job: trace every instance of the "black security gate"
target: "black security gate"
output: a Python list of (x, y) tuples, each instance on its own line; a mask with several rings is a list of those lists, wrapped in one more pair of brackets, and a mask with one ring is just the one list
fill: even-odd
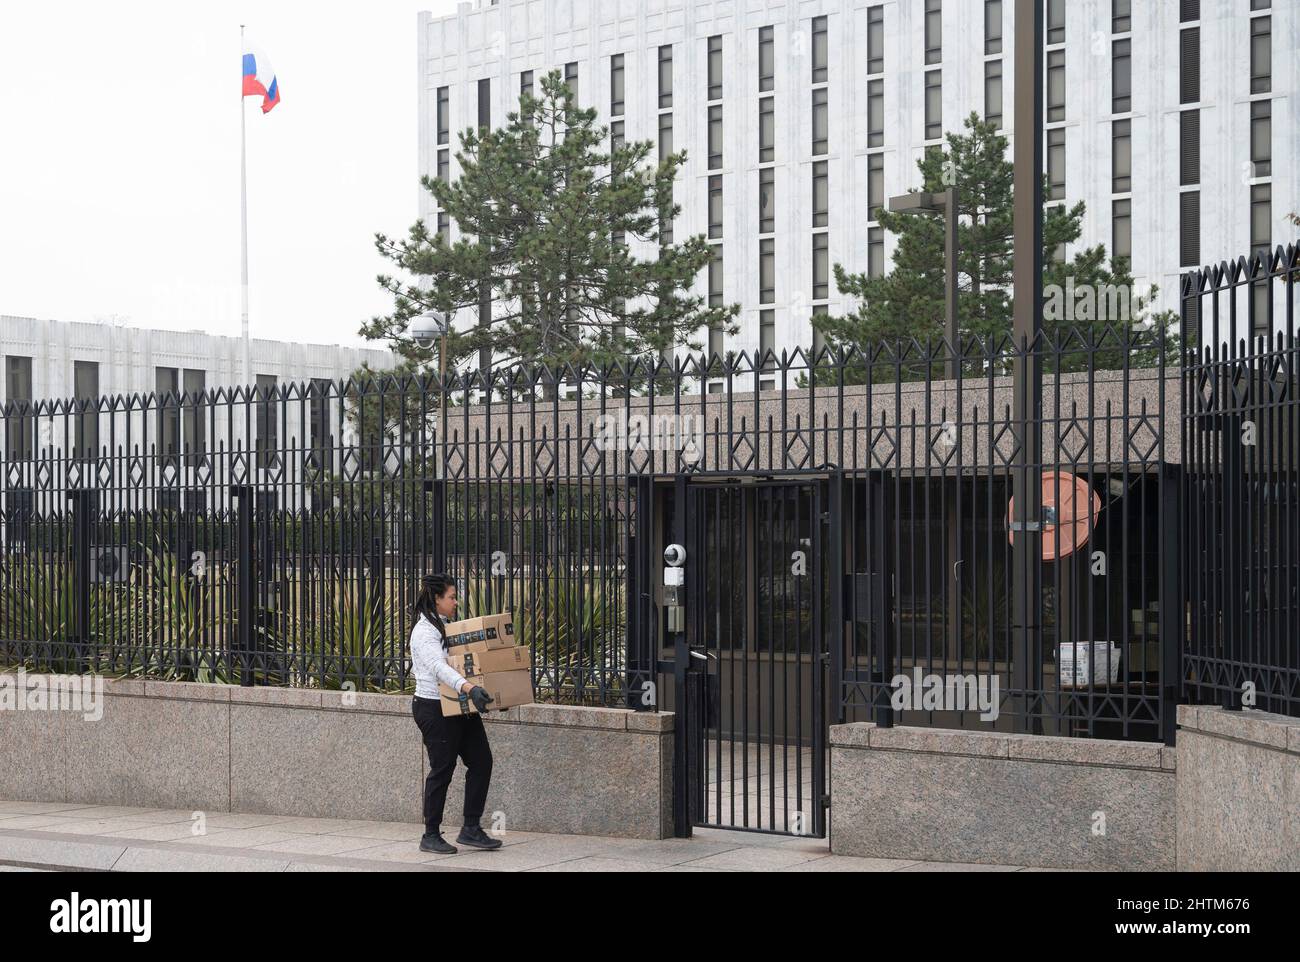
[(832, 631), (841, 624), (839, 593), (831, 587), (842, 583), (838, 478), (822, 476), (779, 479), (691, 478), (676, 489), (685, 492), (687, 509), (682, 528), (687, 546), (685, 672), (678, 672), (677, 704), (683, 708), (686, 794), (691, 825), (821, 837), (826, 834), (828, 724), (835, 702), (829, 676)]

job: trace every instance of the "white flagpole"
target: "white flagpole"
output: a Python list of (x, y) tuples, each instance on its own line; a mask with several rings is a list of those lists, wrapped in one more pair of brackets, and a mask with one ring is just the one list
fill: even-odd
[[(241, 117), (241, 259), (242, 353), (242, 373), (244, 386), (248, 386), (252, 383), (249, 329), (248, 233), (247, 224), (245, 102), (241, 83), (240, 107)], [(244, 25), (241, 25), (241, 65), (244, 50), (243, 45)]]

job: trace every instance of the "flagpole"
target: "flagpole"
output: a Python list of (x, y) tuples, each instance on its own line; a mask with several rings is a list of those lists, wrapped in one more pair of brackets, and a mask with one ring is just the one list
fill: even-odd
[[(248, 386), (252, 382), (249, 331), (248, 232), (247, 228), (246, 169), (246, 144), (245, 101), (241, 87), (240, 105), (241, 119), (241, 281), (242, 369), (243, 385)], [(244, 50), (243, 45), (244, 25), (241, 24), (241, 62)]]

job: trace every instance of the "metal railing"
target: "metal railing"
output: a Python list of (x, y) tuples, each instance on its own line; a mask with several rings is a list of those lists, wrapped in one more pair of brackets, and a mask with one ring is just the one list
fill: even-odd
[(1185, 390), (1184, 444), (1187, 476), (1187, 582), (1191, 613), (1183, 650), (1187, 697), (1192, 701), (1300, 716), (1300, 360), (1295, 319), (1296, 282), (1300, 279), (1300, 249), (1291, 246), (1187, 275), (1182, 292), (1184, 319), (1204, 332), (1202, 340), (1189, 354)]
[[(511, 607), (523, 642), (533, 647), (538, 698), (579, 704), (632, 704), (672, 656), (656, 583), (674, 478), (740, 486), (815, 477), (828, 484), (815, 497), (835, 512), (799, 523), (833, 525), (816, 538), (825, 585), (811, 592), (751, 574), (731, 618), (741, 645), (758, 645), (794, 625), (825, 625), (830, 717), (1158, 740), (1173, 737), (1172, 704), (1181, 696), (1216, 699), (1250, 681), (1273, 709), (1296, 714), (1298, 540), (1295, 340), (1220, 342), (1220, 298), (1261, 278), (1190, 276), (1183, 289), (1184, 331), (1203, 323), (1210, 343), (1101, 324), (1051, 330), (1029, 345), (1002, 338), (962, 340), (956, 378), (946, 378), (950, 344), (913, 342), (823, 353), (634, 362), (603, 369), (511, 370), (283, 385), (279, 388), (5, 404), (0, 469), (0, 664), (231, 682), (395, 690), (409, 688), (406, 645), (419, 575), (442, 567), (460, 580), (463, 616)], [(895, 706), (898, 676), (996, 682), (999, 722), (947, 701)], [(1015, 418), (1011, 366), (1033, 355), (1043, 364), (1041, 411), (1027, 424)], [(1015, 477), (1040, 484), (1046, 507), (1041, 524), (1008, 530)], [(1265, 269), (1294, 333), (1291, 248)], [(1033, 576), (1041, 606), (1015, 611), (1014, 579)], [(1240, 451), (1222, 440), (1249, 420), (1261, 441)], [(1023, 463), (1020, 440), (1037, 431), (1042, 461)]]

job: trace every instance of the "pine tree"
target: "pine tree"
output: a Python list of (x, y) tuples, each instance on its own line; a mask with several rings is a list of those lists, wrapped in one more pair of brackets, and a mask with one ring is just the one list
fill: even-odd
[[(1013, 329), (1013, 167), (1008, 157), (1008, 142), (993, 125), (972, 114), (964, 122), (965, 134), (947, 133), (945, 148), (927, 152), (918, 162), (921, 191), (941, 192), (954, 185), (958, 190), (958, 304), (959, 330), (969, 346), (972, 335), (995, 344)], [(880, 278), (847, 271), (840, 263), (833, 268), (839, 291), (856, 299), (858, 308), (842, 316), (816, 319), (831, 348), (870, 350), (877, 345), (913, 339), (934, 342), (937, 363), (928, 364), (912, 359), (900, 366), (903, 378), (942, 376), (945, 293), (944, 227), (942, 217), (893, 212), (883, 207), (876, 217), (882, 228), (899, 236), (892, 270)], [(1086, 248), (1067, 261), (1058, 260), (1057, 250), (1081, 237), (1084, 204), (1050, 206), (1044, 216), (1044, 289), (1106, 292), (1114, 287), (1133, 293), (1127, 258), (1107, 258), (1104, 245)], [(1145, 316), (1156, 289), (1128, 300), (1119, 317), (1100, 317), (1112, 302), (1104, 297), (1092, 312), (1082, 300), (1061, 305), (1062, 298), (1044, 301), (1044, 331), (1049, 339), (1065, 328), (1080, 328), (1085, 338), (1103, 341), (1102, 330), (1148, 324), (1166, 327), (1173, 321), (1172, 311), (1152, 317)], [(1094, 356), (1094, 365), (1119, 361), (1119, 347)], [(893, 379), (893, 361), (876, 365), (875, 379)], [(850, 380), (863, 380), (866, 366), (859, 364), (846, 374)]]
[[(737, 305), (712, 307), (690, 287), (713, 254), (703, 234), (678, 243), (661, 243), (660, 220), (681, 212), (673, 200), (673, 182), (686, 157), (677, 152), (657, 164), (649, 163), (650, 141), (610, 144), (608, 127), (597, 127), (595, 110), (580, 108), (557, 71), (542, 79), (540, 97), (525, 94), (502, 128), (490, 131), (466, 130), (460, 137), (461, 176), (451, 183), (425, 176), (421, 182), (462, 231), (462, 238), (450, 244), (420, 221), (399, 241), (377, 233), (376, 249), (411, 279), (380, 275), (379, 284), (394, 295), (394, 312), (371, 320), (360, 331), (367, 338), (388, 341), (410, 368), (422, 369), (433, 356), (407, 336), (411, 321), (424, 311), (478, 310), (483, 295), (492, 296), (492, 322), (452, 333), (448, 340), (448, 362), (453, 369), (482, 352), (497, 368), (520, 362), (558, 369), (565, 365), (608, 365), (634, 357), (655, 359), (676, 345), (699, 351), (698, 334), (712, 326), (734, 334)], [(635, 241), (653, 250), (648, 258), (633, 252)]]

